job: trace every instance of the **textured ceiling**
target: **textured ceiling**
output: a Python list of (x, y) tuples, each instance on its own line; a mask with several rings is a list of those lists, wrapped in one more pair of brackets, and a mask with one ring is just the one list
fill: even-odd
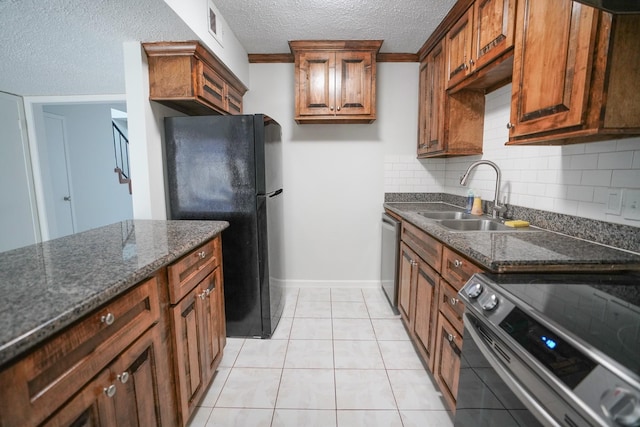
[(291, 40), (318, 39), (366, 39), (385, 40), (380, 52), (416, 53), (454, 4), (456, 0), (240, 0), (214, 0), (215, 4), (240, 42), (249, 53), (289, 53), (287, 41)]
[[(198, 38), (171, 9), (161, 0), (0, 0), (0, 91), (26, 96), (104, 94), (121, 94), (125, 92), (122, 43), (128, 41), (192, 40)], [(288, 40), (303, 39), (383, 39), (382, 52), (416, 53), (456, 0), (215, 0), (217, 8), (248, 53), (288, 53)]]
[(0, 0), (0, 90), (24, 96), (37, 95), (123, 94), (125, 90), (122, 42), (131, 41), (192, 40), (197, 38), (178, 16), (161, 0)]

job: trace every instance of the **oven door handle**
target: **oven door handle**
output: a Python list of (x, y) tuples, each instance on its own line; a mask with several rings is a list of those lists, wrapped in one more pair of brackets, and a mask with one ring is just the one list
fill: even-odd
[(514, 377), (509, 369), (501, 359), (489, 348), (487, 343), (476, 329), (476, 325), (465, 315), (465, 331), (467, 331), (489, 363), (500, 377), (518, 398), (525, 403), (527, 407), (537, 415), (539, 419), (542, 418), (546, 425), (561, 427), (561, 425), (554, 419), (528, 390)]

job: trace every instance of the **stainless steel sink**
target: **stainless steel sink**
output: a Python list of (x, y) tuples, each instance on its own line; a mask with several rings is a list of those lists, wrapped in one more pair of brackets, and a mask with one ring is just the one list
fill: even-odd
[(457, 231), (516, 231), (515, 228), (505, 226), (505, 225), (493, 220), (487, 219), (465, 219), (461, 220), (445, 220), (439, 221), (439, 224), (444, 227)]
[(477, 218), (472, 215), (463, 212), (453, 211), (444, 211), (442, 212), (419, 212), (417, 213), (427, 218), (438, 220), (449, 220), (470, 219)]

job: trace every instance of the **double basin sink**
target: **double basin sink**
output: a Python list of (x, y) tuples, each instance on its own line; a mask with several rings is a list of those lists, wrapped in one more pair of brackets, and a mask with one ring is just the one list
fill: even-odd
[(531, 230), (529, 227), (519, 229), (507, 226), (497, 219), (491, 219), (484, 217), (480, 217), (457, 211), (431, 212), (417, 212), (426, 218), (431, 219), (442, 227), (446, 228), (450, 231), (457, 232), (468, 232), (472, 231), (477, 232), (514, 232), (518, 231)]

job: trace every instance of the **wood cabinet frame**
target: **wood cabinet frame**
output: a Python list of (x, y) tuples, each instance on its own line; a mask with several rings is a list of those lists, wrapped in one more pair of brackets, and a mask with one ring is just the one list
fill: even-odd
[(297, 123), (372, 123), (376, 118), (376, 55), (383, 41), (290, 41), (289, 45), (294, 56), (295, 74), (295, 119)]

